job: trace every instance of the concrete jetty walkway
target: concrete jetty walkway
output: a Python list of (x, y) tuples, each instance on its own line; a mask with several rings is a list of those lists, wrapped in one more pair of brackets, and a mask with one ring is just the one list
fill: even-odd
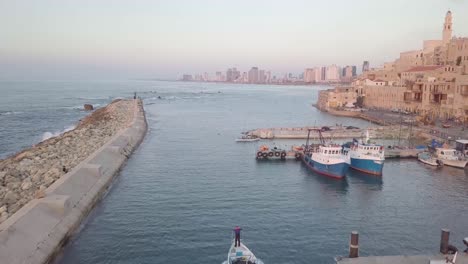
[(146, 133), (147, 127), (145, 115), (141, 100), (124, 100), (130, 102), (130, 108), (131, 120), (104, 144), (73, 168), (54, 182), (42, 192), (38, 192), (35, 199), (31, 200), (2, 223), (0, 225), (0, 263), (17, 264), (41, 264), (50, 262), (71, 234), (78, 228), (81, 222), (87, 215), (106, 190), (121, 167), (135, 148), (140, 144)]

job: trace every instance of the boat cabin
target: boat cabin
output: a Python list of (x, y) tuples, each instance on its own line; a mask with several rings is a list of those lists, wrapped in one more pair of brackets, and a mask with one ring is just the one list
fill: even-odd
[(457, 150), (453, 149), (443, 148), (436, 148), (436, 152), (435, 153), (437, 158), (448, 160), (458, 160)]
[(363, 152), (381, 152), (383, 151), (383, 146), (375, 145), (364, 145), (360, 144), (357, 146), (357, 150)]
[(466, 156), (468, 156), (468, 140), (456, 140), (456, 150), (462, 153)]
[(324, 154), (322, 155), (333, 156), (344, 155), (342, 146), (337, 145), (333, 145), (329, 146), (320, 146), (318, 152), (319, 153)]

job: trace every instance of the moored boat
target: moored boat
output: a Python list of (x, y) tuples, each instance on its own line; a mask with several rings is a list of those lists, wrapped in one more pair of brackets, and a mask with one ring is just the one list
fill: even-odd
[(465, 168), (468, 162), (468, 160), (463, 153), (458, 152), (456, 149), (448, 148), (435, 148), (435, 152), (434, 154), (435, 158), (436, 158), (442, 161), (444, 165), (450, 166), (458, 168)]
[(347, 156), (343, 152), (342, 146), (336, 145), (331, 145), (325, 145), (319, 146), (318, 150), (310, 155), (304, 155), (303, 160), (306, 165), (313, 171), (319, 174), (337, 179), (343, 179), (345, 176), (345, 174), (349, 167), (347, 160)]
[(243, 136), (240, 138), (238, 138), (234, 141), (239, 142), (250, 142), (259, 141), (260, 139), (261, 138), (250, 136)]
[(418, 160), (423, 163), (428, 165), (440, 167), (443, 166), (443, 162), (433, 156), (431, 153), (427, 152), (422, 152), (418, 154)]
[(350, 168), (366, 173), (374, 175), (381, 176), (382, 174), (385, 159), (384, 148), (383, 146), (374, 144), (363, 144), (357, 142), (357, 140), (355, 140), (347, 146), (345, 148), (348, 152)]

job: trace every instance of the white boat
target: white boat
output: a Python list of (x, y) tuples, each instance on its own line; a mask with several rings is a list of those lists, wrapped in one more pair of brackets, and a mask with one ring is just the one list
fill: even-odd
[(234, 241), (233, 241), (230, 249), (228, 254), (227, 261), (224, 261), (223, 264), (264, 264), (261, 260), (256, 258), (254, 254), (250, 251), (250, 249), (241, 242), (239, 247), (235, 247)]
[(242, 136), (244, 137), (238, 138), (234, 141), (239, 142), (251, 142), (258, 141), (261, 139), (257, 137), (246, 136)]
[(348, 162), (351, 168), (362, 172), (378, 176), (382, 175), (383, 168), (385, 159), (384, 147), (380, 145), (372, 144), (359, 143), (356, 139), (352, 141), (354, 142), (345, 144), (344, 152), (346, 152), (349, 158)]
[(427, 152), (422, 152), (418, 154), (418, 160), (423, 163), (428, 165), (440, 167), (443, 166), (443, 162), (440, 160), (434, 157), (431, 153)]
[(435, 158), (436, 158), (442, 161), (444, 165), (450, 166), (458, 168), (465, 168), (468, 162), (468, 161), (464, 154), (463, 154), (459, 152), (455, 149), (447, 148), (436, 148), (435, 151)]
[(342, 147), (339, 145), (328, 144), (330, 145), (320, 145), (317, 152), (314, 152), (311, 157), (304, 155), (303, 162), (312, 170), (317, 173), (330, 177), (338, 179), (343, 179), (349, 167), (348, 157), (343, 151)]

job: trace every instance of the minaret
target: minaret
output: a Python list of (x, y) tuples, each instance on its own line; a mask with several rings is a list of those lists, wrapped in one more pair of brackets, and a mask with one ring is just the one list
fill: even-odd
[(450, 40), (452, 37), (452, 14), (450, 10), (449, 10), (446, 15), (445, 20), (443, 31), (443, 43), (444, 45), (450, 42)]

